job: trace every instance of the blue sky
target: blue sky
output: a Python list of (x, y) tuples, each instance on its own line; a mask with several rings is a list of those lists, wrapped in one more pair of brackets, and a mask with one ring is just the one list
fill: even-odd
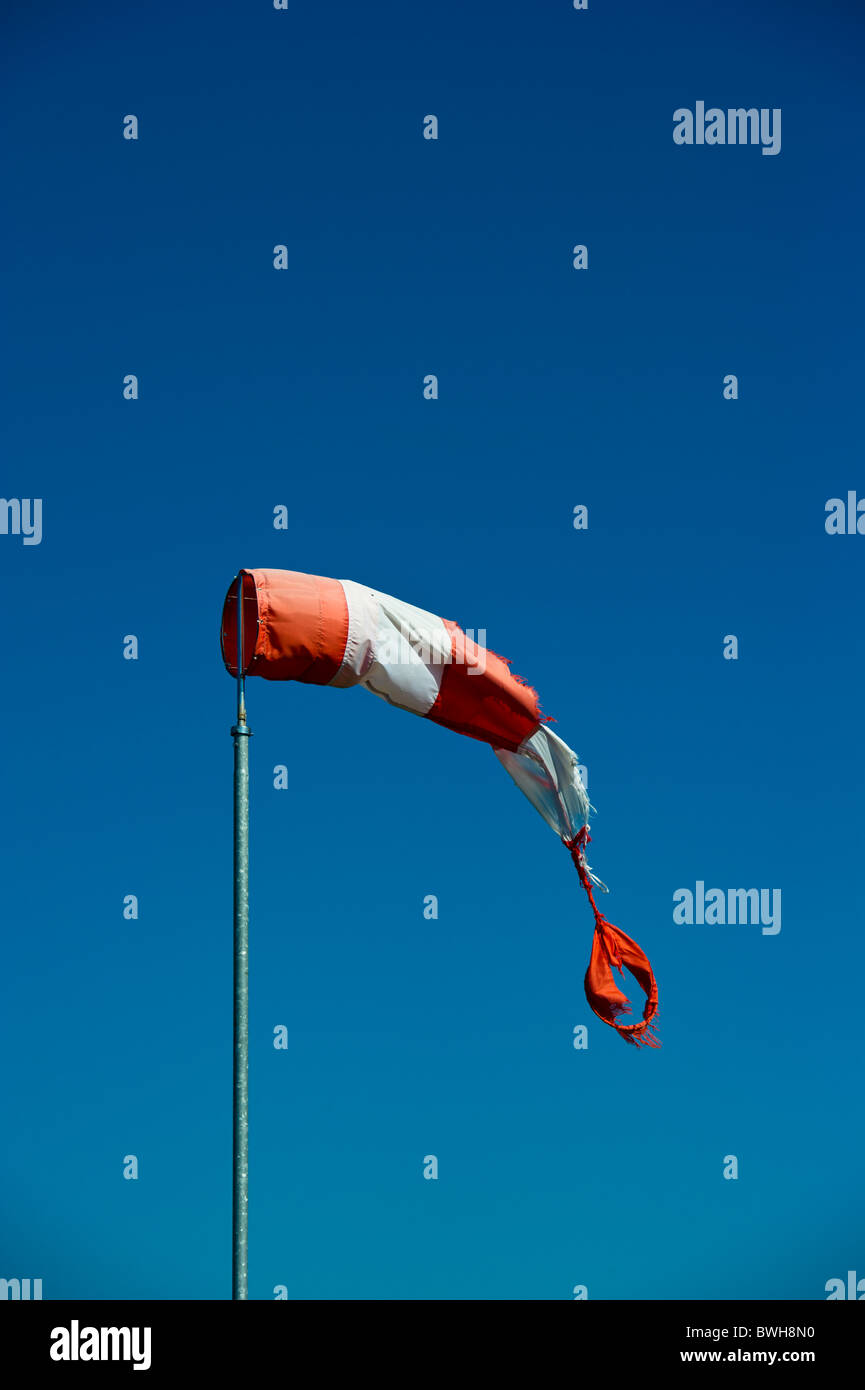
[[(0, 534), (5, 613), (4, 945), (0, 1277), (42, 1277), (45, 1297), (224, 1298), (230, 1294), (232, 686), (218, 653), (221, 598), (238, 566), (282, 567), (359, 580), (477, 630), (527, 678), (590, 774), (594, 866), (612, 889), (603, 910), (650, 954), (660, 986), (662, 1051), (631, 1050), (590, 1013), (582, 991), (593, 922), (568, 857), (486, 748), (352, 692), (252, 682), (251, 1296), (341, 1299), (568, 1299), (583, 1284), (591, 1298), (823, 1298), (826, 1280), (865, 1268), (861, 1106), (863, 537), (825, 534), (826, 500), (865, 490), (861, 443), (862, 12), (852, 4), (669, 5), (465, 2), (271, 7), (261, 4), (9, 7), (4, 85), (8, 360), (3, 418), (3, 496), (43, 499), (42, 544)], [(696, 104), (782, 108), (782, 152), (673, 144), (673, 111)], [(696, 884), (782, 889), (783, 927), (674, 925), (673, 892)], [(121, 138), (125, 114), (139, 116), (139, 140)], [(124, 635), (139, 637), (139, 660), (122, 660)], [(439, 140), (421, 139), (426, 114), (439, 116)], [(139, 400), (122, 399), (125, 374), (139, 376)], [(425, 374), (439, 376), (439, 400), (422, 399)], [(589, 270), (572, 269), (574, 244), (588, 246)], [(273, 270), (274, 245), (289, 247), (290, 269)], [(738, 375), (739, 400), (722, 399), (725, 374)], [(139, 1180), (122, 1179), (125, 1154), (138, 1156)], [(725, 635), (739, 637), (739, 660), (722, 659)], [(275, 765), (288, 765), (290, 789), (273, 789)], [(573, 530), (575, 505), (589, 507), (589, 529)], [(128, 893), (139, 897), (138, 921), (121, 916)]]

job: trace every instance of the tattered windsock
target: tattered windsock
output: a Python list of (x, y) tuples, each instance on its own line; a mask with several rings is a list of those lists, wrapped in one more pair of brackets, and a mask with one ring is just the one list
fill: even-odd
[[(243, 570), (243, 667), (246, 675), (342, 688), (359, 685), (398, 708), (426, 718), (456, 732), (489, 744), (505, 769), (568, 849), (594, 913), (595, 925), (591, 957), (585, 980), (586, 997), (595, 1014), (632, 1045), (659, 1046), (653, 1022), (658, 1010), (658, 992), (651, 964), (637, 943), (602, 915), (594, 900), (594, 886), (607, 891), (586, 862), (591, 804), (580, 779), (576, 754), (546, 726), (535, 690), (510, 671), (508, 661), (479, 645), (456, 624), (363, 585), (277, 569)], [(237, 675), (237, 583), (227, 593), (222, 618), (222, 655), (229, 673)], [(647, 996), (641, 1023), (622, 1024), (618, 1019), (631, 1012), (629, 1001), (616, 985), (613, 969), (622, 974), (626, 966)]]

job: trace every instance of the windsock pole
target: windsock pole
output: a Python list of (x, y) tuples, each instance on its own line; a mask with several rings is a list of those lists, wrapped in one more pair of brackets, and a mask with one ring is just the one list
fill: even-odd
[(248, 1300), (248, 1082), (249, 1026), (248, 969), (249, 930), (249, 731), (246, 720), (243, 653), (243, 572), (237, 575), (237, 710), (236, 723), (231, 731), (234, 741), (234, 887), (233, 902), (234, 924), (233, 1007), (233, 1189), (232, 1212), (232, 1300)]

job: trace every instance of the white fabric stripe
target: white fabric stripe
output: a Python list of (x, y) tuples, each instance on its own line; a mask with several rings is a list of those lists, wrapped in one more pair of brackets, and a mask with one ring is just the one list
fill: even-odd
[(374, 645), (379, 626), (379, 597), (375, 592), (351, 581), (339, 581), (345, 596), (349, 621), (345, 652), (340, 668), (328, 684), (338, 687), (348, 687), (363, 681), (374, 660)]
[(349, 630), (343, 662), (331, 685), (344, 686), (360, 683), (390, 704), (420, 715), (426, 715), (437, 700), (444, 668), (452, 659), (451, 638), (441, 618), (392, 597), (350, 581), (341, 580), (349, 612)]
[(588, 821), (591, 806), (579, 776), (577, 755), (547, 726), (543, 725), (522, 742), (515, 753), (502, 749), (493, 749), (496, 755), (516, 783), (555, 832), (570, 841)]

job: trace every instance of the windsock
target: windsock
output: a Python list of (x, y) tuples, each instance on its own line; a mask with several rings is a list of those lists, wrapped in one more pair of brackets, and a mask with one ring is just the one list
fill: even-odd
[[(426, 718), (453, 731), (489, 744), (505, 769), (569, 851), (594, 914), (595, 926), (590, 963), (585, 978), (586, 997), (594, 1013), (631, 1045), (659, 1046), (653, 1022), (658, 1010), (658, 992), (651, 964), (637, 943), (603, 916), (595, 903), (594, 889), (607, 890), (587, 864), (590, 804), (579, 775), (577, 755), (545, 724), (536, 691), (510, 670), (509, 662), (479, 644), (457, 624), (358, 583), (275, 569), (241, 570), (243, 590), (242, 662), (245, 675), (345, 688), (359, 684), (393, 706)], [(233, 581), (223, 607), (221, 638), (223, 659), (230, 674), (237, 676), (237, 580)], [(616, 985), (613, 969), (623, 975), (626, 966), (647, 996), (641, 1023), (624, 1024), (617, 1020), (631, 1012), (629, 1001)]]

